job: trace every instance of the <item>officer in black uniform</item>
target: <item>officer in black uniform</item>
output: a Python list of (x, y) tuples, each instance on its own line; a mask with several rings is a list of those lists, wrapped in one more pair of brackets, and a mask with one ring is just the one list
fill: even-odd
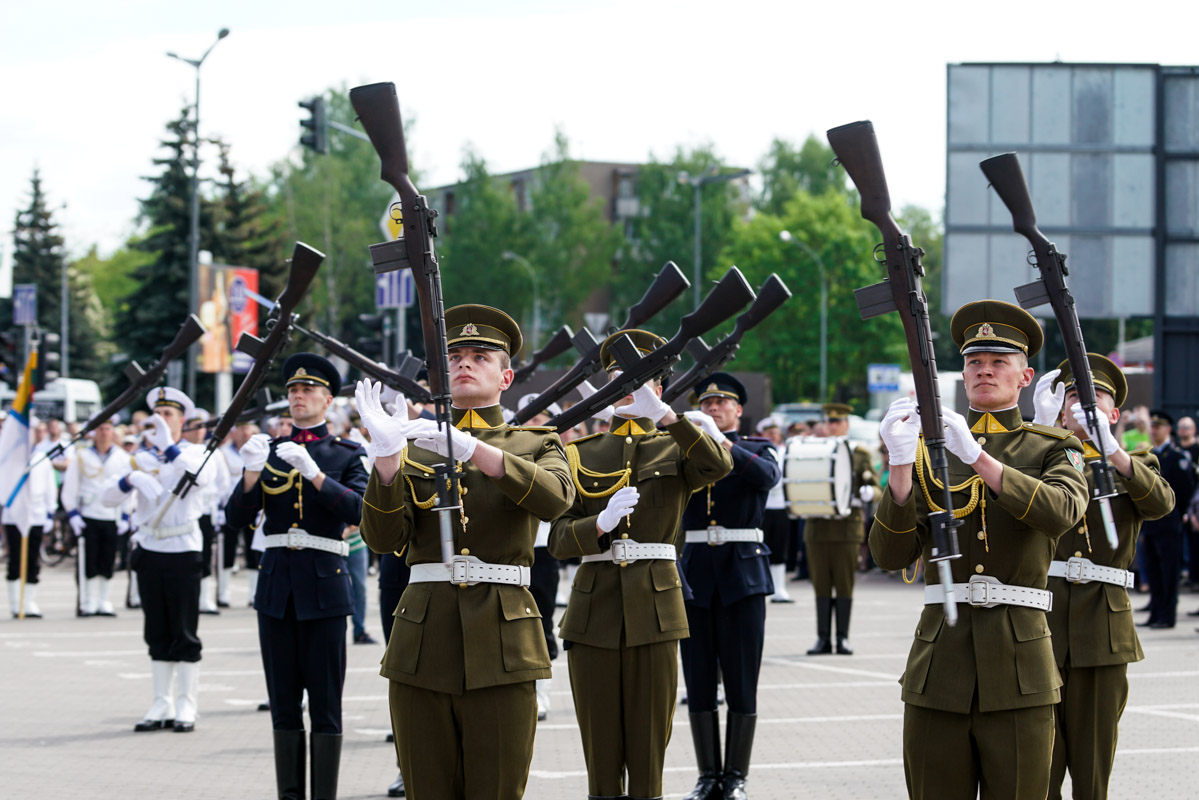
[(1175, 445), (1171, 438), (1173, 419), (1166, 411), (1154, 410), (1150, 412), (1150, 436), (1153, 454), (1157, 456), (1162, 476), (1174, 491), (1176, 502), (1173, 511), (1158, 519), (1145, 521), (1142, 526), (1142, 542), (1150, 592), (1149, 620), (1138, 624), (1153, 629), (1170, 629), (1175, 627), (1182, 551), (1183, 517), (1195, 489), (1194, 467), (1187, 452)]
[[(257, 433), (241, 449), (245, 469), (226, 507), (227, 522), (234, 528), (251, 525), (260, 507), (265, 513), (266, 550), (259, 566), (260, 578), (254, 599), (274, 733), (275, 766), (279, 798), (333, 799), (336, 795), (342, 737), (341, 698), (346, 662), (346, 616), (352, 613), (352, 588), (347, 562), (348, 545), (342, 540), (343, 527), (361, 523), (362, 496), (368, 482), (364, 449), (349, 439), (329, 435), (324, 416), (342, 382), (331, 362), (313, 353), (299, 353), (288, 358), (282, 367), (294, 426), (289, 436), (272, 439)], [(301, 698), (307, 689), (311, 724), (311, 794), (305, 794), (305, 741)]]
[[(774, 444), (766, 438), (738, 436), (738, 430), (747, 393), (740, 381), (726, 373), (714, 373), (696, 389), (701, 411), (716, 423), (716, 432), (704, 429), (732, 455), (734, 468), (727, 476), (693, 495), (682, 522), (687, 536), (679, 567), (694, 595), (686, 604), (690, 638), (682, 640), (681, 651), (693, 739), (700, 773), (699, 781), (687, 800), (743, 799), (756, 723), (756, 692), (764, 642), (765, 598), (775, 592), (769, 568), (769, 549), (763, 542), (763, 522), (768, 491), (782, 478)], [(722, 773), (716, 690), (722, 674), (728, 707), (724, 768)]]

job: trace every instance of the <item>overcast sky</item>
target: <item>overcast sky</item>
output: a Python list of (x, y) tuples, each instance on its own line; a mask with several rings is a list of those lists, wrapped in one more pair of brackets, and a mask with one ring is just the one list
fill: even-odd
[(165, 124), (193, 99), (195, 70), (164, 53), (197, 59), (223, 26), (232, 29), (202, 68), (201, 133), (225, 137), (243, 177), (295, 153), (303, 111), (295, 103), (330, 86), (396, 82), (403, 112), (417, 121), (409, 154), (428, 187), (457, 180), (462, 147), (471, 142), (497, 173), (536, 165), (560, 126), (579, 159), (637, 162), (710, 141), (730, 164), (753, 167), (775, 136), (801, 142), (808, 134), (862, 118), (875, 121), (895, 205), (918, 203), (940, 214), (944, 193), (946, 64), (976, 61), (1196, 64), (1194, 17), (1182, 3), (950, 2), (773, 2), (766, 0), (664, 2), (611, 0), (453, 0), (396, 4), (294, 0), (285, 4), (221, 0), (184, 4), (145, 0), (4, 4), (0, 17), (0, 249), (8, 255), (15, 211), (27, 204), (31, 171), (38, 166), (73, 255), (95, 244), (110, 253), (129, 236)]

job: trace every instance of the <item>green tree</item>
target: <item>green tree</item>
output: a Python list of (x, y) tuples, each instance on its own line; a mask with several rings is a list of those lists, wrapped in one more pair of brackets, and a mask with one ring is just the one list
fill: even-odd
[(230, 157), (230, 146), (224, 142), (216, 142), (220, 150), (218, 171), (221, 177), (215, 207), (215, 227), (212, 253), (216, 263), (257, 269), (259, 274), (259, 292), (265, 296), (275, 298), (285, 284), (286, 265), (283, 257), (287, 246), (284, 236), (282, 220), (268, 215), (269, 207), (265, 188), (257, 185), (251, 180), (238, 181)]
[(845, 173), (834, 162), (834, 154), (830, 147), (814, 135), (810, 135), (798, 149), (790, 142), (777, 138), (773, 140), (767, 153), (758, 163), (758, 172), (762, 180), (762, 190), (755, 203), (758, 210), (778, 216), (784, 215), (787, 203), (798, 191), (805, 191), (813, 195), (821, 195), (830, 189), (843, 193), (847, 192)]
[(60, 332), (62, 320), (62, 281), (65, 269), (67, 277), (69, 328), (69, 340), (65, 345), (70, 377), (95, 378), (103, 371), (96, 358), (100, 335), (96, 324), (100, 312), (87, 278), (67, 262), (63, 239), (43, 189), (39, 171), (35, 169), (31, 178), (29, 206), (16, 214), (14, 229), (13, 283), (32, 283), (38, 287), (38, 325), (45, 331)]
[[(775, 402), (803, 400), (852, 402), (864, 411), (867, 364), (882, 360), (906, 361), (902, 327), (897, 315), (886, 315), (862, 322), (852, 290), (880, 280), (884, 273), (870, 257), (877, 231), (858, 216), (856, 199), (832, 190), (816, 196), (801, 190), (790, 199), (781, 216), (763, 213), (736, 225), (729, 246), (721, 253), (722, 261), (740, 264), (752, 286), (759, 286), (772, 273), (778, 273), (794, 294), (790, 300), (744, 339), (733, 368), (764, 371), (771, 376)], [(828, 285), (828, 368), (829, 398), (819, 398), (820, 330), (820, 266), (803, 248), (780, 240), (780, 231), (787, 230), (814, 250), (826, 266)]]

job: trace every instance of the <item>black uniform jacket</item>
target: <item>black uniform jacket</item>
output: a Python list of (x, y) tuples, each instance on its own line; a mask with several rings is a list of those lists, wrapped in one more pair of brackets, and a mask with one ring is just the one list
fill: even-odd
[[(740, 437), (735, 433), (725, 433), (732, 446), (733, 469), (728, 475), (693, 495), (684, 514), (683, 530), (706, 530), (710, 524), (730, 529), (762, 529), (766, 499), (769, 491), (782, 477), (774, 445), (767, 439), (755, 437)], [(772, 594), (774, 589), (769, 570), (769, 549), (764, 543), (733, 542), (717, 546), (695, 543), (685, 545), (679, 565), (693, 593), (692, 604), (710, 609), (716, 596), (721, 604), (727, 605), (752, 595)]]
[[(227, 525), (236, 528), (253, 525), (258, 511), (265, 510), (264, 531), (268, 536), (299, 528), (311, 535), (341, 541), (344, 526), (360, 524), (363, 497), (368, 480), (365, 449), (349, 439), (330, 436), (325, 423), (310, 429), (295, 429), (292, 436), (272, 440), (269, 458), (258, 482), (249, 492), (243, 491), (243, 482), (238, 480), (226, 508)], [(283, 619), (290, 596), (294, 603), (297, 620), (349, 615), (352, 611), (352, 589), (346, 559), (333, 553), (315, 549), (268, 548), (260, 561), (260, 576), (254, 603), (257, 610), (272, 617)], [(275, 454), (276, 446), (289, 440), (303, 444), (326, 477), (319, 492), (294, 468)]]
[(1176, 446), (1173, 442), (1168, 441), (1161, 446), (1153, 448), (1152, 453), (1157, 457), (1160, 467), (1160, 473), (1175, 494), (1175, 506), (1169, 513), (1155, 520), (1146, 520), (1142, 527), (1144, 534), (1151, 536), (1162, 534), (1179, 535), (1182, 525), (1182, 517), (1195, 490), (1195, 478), (1194, 467), (1187, 452)]

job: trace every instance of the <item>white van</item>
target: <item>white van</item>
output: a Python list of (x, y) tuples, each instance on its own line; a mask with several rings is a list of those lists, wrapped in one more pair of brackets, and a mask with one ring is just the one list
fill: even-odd
[(85, 422), (103, 407), (98, 383), (90, 380), (59, 378), (47, 383), (45, 389), (35, 392), (33, 398), (34, 414), (41, 419), (59, 419), (65, 422)]

